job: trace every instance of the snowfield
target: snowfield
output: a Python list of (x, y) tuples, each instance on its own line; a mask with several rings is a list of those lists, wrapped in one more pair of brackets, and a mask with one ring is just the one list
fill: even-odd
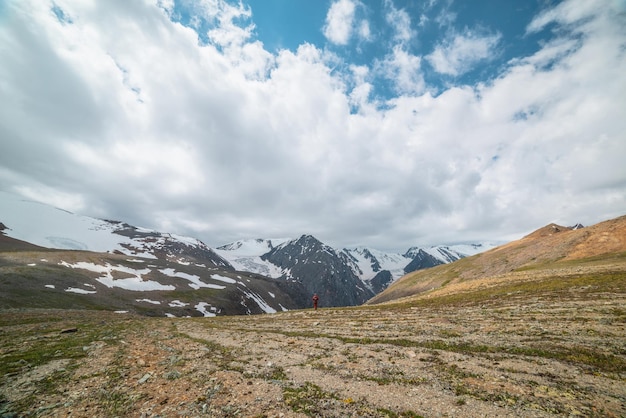
[(159, 272), (170, 277), (176, 277), (181, 278), (187, 280), (191, 282), (189, 286), (197, 290), (201, 288), (208, 288), (217, 289), (221, 290), (226, 288), (224, 286), (212, 284), (208, 284), (201, 281), (199, 276), (177, 271), (171, 268), (166, 269), (160, 269)]
[[(114, 266), (107, 263), (104, 266), (86, 262), (80, 262), (72, 264), (63, 261), (58, 264), (74, 269), (82, 269), (102, 274), (103, 275), (95, 280), (110, 288), (115, 287), (121, 288), (126, 290), (137, 291), (171, 290), (175, 290), (175, 286), (162, 284), (152, 280), (144, 280), (142, 276), (151, 272), (150, 269), (135, 270), (124, 266)], [(129, 274), (135, 277), (119, 279), (113, 278), (113, 271)]]
[[(156, 259), (155, 250), (162, 249), (167, 242), (176, 242), (186, 246), (201, 248), (207, 247), (197, 239), (173, 234), (164, 234), (141, 227), (130, 227), (136, 232), (146, 234), (152, 234), (147, 237), (139, 237), (131, 238), (120, 233), (123, 229), (128, 229), (129, 225), (79, 215), (44, 204), (23, 199), (16, 195), (0, 191), (0, 220), (7, 228), (4, 232), (7, 236), (47, 248), (101, 252), (111, 253), (116, 252), (130, 256), (152, 259)], [(140, 263), (144, 261), (133, 258), (133, 262)]]
[(276, 247), (290, 241), (290, 239), (282, 238), (276, 239), (254, 239), (240, 240), (214, 249), (215, 252), (230, 263), (236, 270), (250, 272), (273, 278), (278, 278), (284, 275), (285, 271), (273, 264), (262, 259), (261, 256), (267, 253)]
[(116, 225), (105, 221), (78, 215), (40, 203), (24, 200), (17, 196), (6, 192), (0, 192), (0, 209), (1, 221), (8, 229), (4, 231), (7, 236), (29, 242), (43, 247), (74, 250), (85, 250), (101, 252), (108, 252), (117, 251), (129, 253), (121, 244), (132, 244), (132, 239), (115, 234)]

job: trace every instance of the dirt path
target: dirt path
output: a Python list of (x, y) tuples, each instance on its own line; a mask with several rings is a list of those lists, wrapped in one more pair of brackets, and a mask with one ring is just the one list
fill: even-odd
[(486, 304), (441, 308), (327, 309), (245, 317), (194, 319), (154, 319), (95, 312), (0, 312), (0, 361), (3, 373), (0, 383), (0, 417), (20, 416), (237, 417), (456, 417), (626, 416), (626, 297), (615, 294), (581, 300), (575, 298), (565, 301), (538, 297), (521, 302), (511, 299)]

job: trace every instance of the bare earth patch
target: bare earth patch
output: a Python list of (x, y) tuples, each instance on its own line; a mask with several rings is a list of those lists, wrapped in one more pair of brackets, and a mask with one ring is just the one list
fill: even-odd
[[(566, 294), (545, 292), (528, 297), (512, 296), (472, 303), (416, 305), (295, 311), (271, 315), (185, 319), (147, 318), (102, 312), (60, 311), (5, 311), (0, 314), (0, 416), (257, 417), (477, 417), (626, 416), (626, 298), (623, 293), (593, 293), (584, 288)], [(77, 328), (76, 332), (60, 333), (67, 328)]]

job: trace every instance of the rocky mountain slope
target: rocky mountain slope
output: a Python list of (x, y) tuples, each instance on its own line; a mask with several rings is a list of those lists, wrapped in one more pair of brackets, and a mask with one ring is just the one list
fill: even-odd
[[(216, 248), (215, 252), (225, 259), (238, 270), (261, 274), (271, 277), (300, 281), (309, 289), (321, 289), (329, 283), (320, 272), (319, 260), (324, 259), (328, 263), (328, 270), (332, 276), (333, 271), (343, 270), (346, 283), (353, 283), (352, 276), (356, 276), (362, 283), (356, 282), (354, 289), (342, 288), (350, 294), (343, 299), (353, 301), (362, 300), (363, 292), (376, 294), (383, 290), (398, 278), (409, 272), (451, 262), (493, 248), (496, 243), (424, 247), (412, 247), (404, 253), (388, 253), (365, 247), (334, 249), (309, 235), (304, 235), (297, 239), (259, 239), (241, 240)], [(269, 254), (290, 252), (291, 257), (274, 257)], [(328, 289), (329, 296), (333, 294), (334, 289)], [(331, 306), (337, 306), (335, 301)]]
[(270, 313), (301, 307), (297, 298), (303, 292), (298, 285), (265, 277), (197, 263), (183, 263), (166, 259), (133, 257), (117, 254), (48, 249), (25, 249), (20, 241), (11, 246), (12, 237), (0, 237), (0, 246), (4, 248), (0, 253), (0, 309), (19, 308), (39, 308), (82, 309), (132, 312), (150, 316), (207, 316)]
[(280, 278), (290, 281), (296, 281), (302, 284), (309, 295), (317, 293), (321, 299), (322, 306), (351, 306), (360, 305), (372, 297), (374, 293), (366, 287), (331, 247), (325, 245), (315, 238), (309, 235), (305, 235), (297, 240), (287, 242), (274, 248), (260, 258), (273, 264), (286, 273)]

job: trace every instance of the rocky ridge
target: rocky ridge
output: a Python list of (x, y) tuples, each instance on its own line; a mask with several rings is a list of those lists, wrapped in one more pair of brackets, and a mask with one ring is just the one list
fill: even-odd
[(371, 290), (367, 288), (348, 266), (344, 263), (335, 250), (309, 235), (304, 235), (297, 240), (290, 241), (272, 249), (261, 258), (270, 262), (286, 272), (280, 279), (287, 280), (297, 280), (304, 288), (307, 295), (318, 293), (324, 302), (324, 306), (353, 306), (362, 304), (375, 295)]

